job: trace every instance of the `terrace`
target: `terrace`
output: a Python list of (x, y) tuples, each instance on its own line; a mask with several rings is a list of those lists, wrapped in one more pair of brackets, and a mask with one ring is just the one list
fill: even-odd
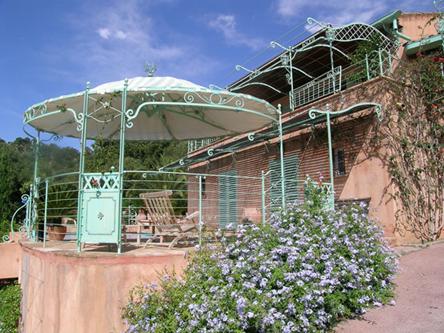
[[(310, 29), (319, 30), (300, 42), (288, 48), (275, 41), (270, 42), (270, 48), (278, 48), (284, 51), (256, 69), (249, 69), (241, 65), (236, 66), (237, 70), (249, 73), (226, 88), (231, 91), (249, 94), (268, 101), (274, 105), (281, 103), (283, 113), (291, 113), (298, 114), (304, 106), (321, 100), (329, 96), (345, 92), (352, 87), (378, 77), (389, 76), (398, 57), (399, 39), (409, 38), (402, 34), (396, 22), (401, 12), (397, 11), (384, 17), (370, 25), (362, 23), (353, 23), (338, 27), (318, 22), (311, 18), (306, 19)], [(214, 139), (208, 140), (203, 139), (199, 142), (189, 141), (188, 157), (194, 156), (198, 152), (215, 144)], [(396, 25), (396, 29), (387, 28)], [(175, 164), (167, 167), (175, 168)]]

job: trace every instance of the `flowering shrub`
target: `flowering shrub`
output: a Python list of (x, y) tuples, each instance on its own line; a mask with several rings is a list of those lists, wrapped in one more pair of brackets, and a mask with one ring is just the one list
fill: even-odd
[(340, 320), (365, 312), (365, 307), (378, 306), (389, 301), (393, 295), (392, 277), (396, 269), (396, 258), (383, 242), (381, 231), (367, 217), (362, 207), (356, 206), (337, 211), (322, 209), (316, 190), (303, 206), (289, 207), (285, 213), (272, 217), (271, 223), (264, 226), (246, 226), (238, 228), (238, 236), (234, 239), (222, 239), (220, 246), (203, 248), (194, 255), (182, 279), (166, 275), (161, 280), (160, 285), (140, 286), (134, 289), (123, 314), (128, 323), (128, 332), (314, 332), (327, 330)]
[(18, 328), (20, 317), (20, 307), (21, 293), (20, 286), (16, 284), (9, 285), (0, 286), (0, 333), (14, 333), (18, 332)]

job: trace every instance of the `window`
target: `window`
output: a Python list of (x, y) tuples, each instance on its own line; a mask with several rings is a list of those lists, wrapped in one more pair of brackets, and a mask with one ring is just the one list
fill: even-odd
[(341, 176), (346, 174), (345, 163), (345, 158), (344, 149), (340, 148), (338, 148), (333, 150), (333, 158), (334, 170), (334, 174), (337, 176)]

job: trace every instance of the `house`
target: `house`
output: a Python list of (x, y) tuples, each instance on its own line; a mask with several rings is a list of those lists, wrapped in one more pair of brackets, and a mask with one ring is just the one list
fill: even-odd
[[(396, 214), (400, 206), (392, 196), (395, 190), (385, 161), (373, 155), (370, 143), (378, 118), (390, 110), (384, 107), (393, 102), (394, 96), (386, 86), (401, 59), (413, 58), (418, 51), (427, 52), (434, 49), (440, 50), (443, 36), (437, 32), (438, 13), (405, 13), (395, 11), (370, 24), (352, 23), (339, 27), (333, 27), (308, 18), (308, 22), (318, 26), (318, 31), (288, 49), (273, 41), (271, 45), (281, 47), (284, 51), (230, 85), (227, 90), (248, 94), (266, 100), (276, 106), (280, 104), (282, 109), (283, 143), (286, 192), (286, 203), (304, 199), (304, 180), (308, 177), (328, 183), (334, 183), (334, 196), (337, 204), (352, 201), (366, 201), (369, 205), (369, 214), (380, 223), (388, 240), (393, 244), (410, 243), (417, 240), (412, 233), (398, 231)], [(197, 210), (198, 192), (202, 194), (202, 209), (203, 221), (215, 222), (221, 225), (247, 220), (258, 222), (266, 220), (270, 210), (279, 206), (280, 190), (279, 137), (277, 128), (269, 127), (254, 133), (190, 142), (187, 156), (168, 168), (187, 167), (189, 172), (207, 174), (199, 190), (197, 182), (189, 184), (189, 211)], [(332, 150), (330, 156), (324, 115), (312, 119), (308, 112), (314, 109), (320, 111), (332, 110), (331, 140)], [(263, 174), (264, 183), (263, 198), (255, 191), (250, 191), (248, 186), (261, 186), (260, 178)], [(266, 200), (268, 212), (261, 211), (261, 200)], [(333, 177), (329, 174), (331, 158)]]

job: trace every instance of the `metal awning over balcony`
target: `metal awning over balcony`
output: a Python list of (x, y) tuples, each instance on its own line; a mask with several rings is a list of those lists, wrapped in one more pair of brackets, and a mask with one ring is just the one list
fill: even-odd
[(399, 45), (396, 39), (392, 38), (371, 25), (363, 23), (354, 23), (338, 27), (322, 24), (310, 18), (306, 21), (312, 24), (320, 26), (320, 30), (304, 40), (293, 46), (285, 47), (276, 42), (271, 42), (271, 47), (281, 47), (284, 51), (256, 69), (250, 70), (238, 64), (237, 69), (244, 69), (250, 73), (227, 87), (230, 91), (246, 93), (268, 101), (272, 103), (281, 98), (289, 95), (289, 105), (283, 107), (283, 111), (293, 110), (295, 106), (293, 97), (290, 92), (329, 72), (333, 72), (338, 67), (346, 68), (352, 64), (351, 56), (361, 42), (373, 40), (379, 45), (381, 51), (392, 56), (397, 50)]

